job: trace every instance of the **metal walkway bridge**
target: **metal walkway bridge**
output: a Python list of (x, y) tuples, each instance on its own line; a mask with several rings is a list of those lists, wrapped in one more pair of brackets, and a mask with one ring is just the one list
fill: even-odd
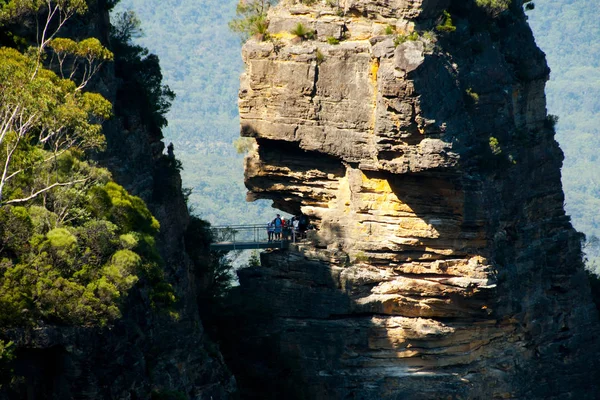
[(211, 227), (213, 242), (210, 246), (210, 250), (221, 250), (225, 251), (236, 250), (258, 249), (281, 248), (287, 248), (291, 240), (294, 240), (291, 230), (284, 231), (280, 239), (269, 241), (266, 224), (259, 225), (245, 225), (217, 226)]

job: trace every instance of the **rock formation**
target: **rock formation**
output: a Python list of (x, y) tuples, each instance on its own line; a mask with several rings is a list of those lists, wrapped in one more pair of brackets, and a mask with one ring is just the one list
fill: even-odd
[[(519, 0), (504, 9), (484, 7), (471, 0), (352, 0), (304, 2), (285, 0), (269, 12), (269, 40), (250, 39), (242, 49), (246, 70), (242, 77), (239, 103), (243, 136), (256, 138), (257, 147), (246, 159), (246, 181), (250, 199), (271, 199), (279, 210), (307, 214), (319, 230), (291, 250), (262, 253), (263, 267), (240, 270), (240, 285), (231, 297), (233, 313), (225, 323), (243, 326), (228, 337), (229, 360), (246, 398), (348, 399), (592, 399), (600, 397), (599, 322), (581, 260), (580, 237), (564, 213), (560, 171), (563, 155), (554, 138), (553, 119), (546, 114), (544, 88), (550, 72), (543, 53), (537, 48)], [(299, 23), (311, 33), (299, 37), (290, 33)]]

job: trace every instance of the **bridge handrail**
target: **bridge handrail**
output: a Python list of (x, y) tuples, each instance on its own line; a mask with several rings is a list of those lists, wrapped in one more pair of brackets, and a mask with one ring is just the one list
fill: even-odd
[(232, 225), (211, 226), (210, 229), (241, 229), (245, 228), (249, 229), (254, 228), (262, 228), (266, 229), (267, 225), (267, 223), (263, 223), (265, 224), (252, 224)]
[[(254, 243), (269, 242), (267, 235), (267, 223), (262, 224), (253, 224), (235, 225), (213, 226), (209, 227), (215, 243), (233, 243), (252, 242)], [(281, 238), (272, 240), (272, 242), (285, 242), (289, 240), (282, 235)], [(283, 233), (287, 232), (290, 227), (286, 227)]]

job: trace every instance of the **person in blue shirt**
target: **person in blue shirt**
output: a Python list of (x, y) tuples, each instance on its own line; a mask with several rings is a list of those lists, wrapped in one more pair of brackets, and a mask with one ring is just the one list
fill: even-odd
[(282, 230), (283, 226), (283, 222), (281, 218), (280, 214), (277, 214), (275, 219), (273, 220), (274, 228), (274, 235), (276, 240), (280, 240), (281, 238)]

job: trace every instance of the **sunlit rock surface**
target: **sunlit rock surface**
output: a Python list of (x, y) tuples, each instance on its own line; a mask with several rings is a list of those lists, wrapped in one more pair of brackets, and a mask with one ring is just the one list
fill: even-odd
[[(318, 228), (306, 242), (287, 250), (262, 253), (263, 267), (240, 270), (240, 286), (231, 297), (230, 335), (225, 348), (245, 398), (353, 399), (599, 399), (599, 323), (581, 260), (580, 239), (564, 213), (560, 171), (562, 156), (546, 113), (544, 87), (550, 73), (543, 54), (536, 46), (520, 4), (502, 13), (487, 13), (470, 1), (344, 1), (318, 1), (309, 6), (286, 0), (269, 13), (271, 41), (249, 40), (242, 49), (247, 72), (242, 76), (239, 103), (243, 136), (256, 138), (257, 147), (246, 159), (246, 181), (250, 199), (270, 198), (281, 211), (307, 214)], [(314, 31), (314, 38), (302, 41), (289, 32), (299, 23)], [(435, 27), (444, 23), (443, 10), (449, 10), (456, 32), (439, 32)]]

